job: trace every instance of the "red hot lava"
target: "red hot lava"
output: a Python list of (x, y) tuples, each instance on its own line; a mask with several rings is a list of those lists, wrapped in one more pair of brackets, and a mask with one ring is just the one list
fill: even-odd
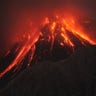
[[(80, 41), (78, 42), (82, 44), (80, 45), (86, 46), (87, 44), (91, 45), (95, 45), (96, 44), (96, 40), (92, 40), (92, 38), (91, 38), (86, 34), (85, 33), (83, 30), (82, 26), (80, 25), (78, 20), (75, 19), (77, 18), (71, 17), (64, 17), (56, 15), (54, 18), (50, 18), (46, 17), (45, 18), (41, 23), (39, 31), (37, 27), (34, 31), (33, 26), (31, 29), (31, 34), (27, 33), (27, 34), (28, 35), (24, 34), (24, 39), (22, 41), (24, 42), (19, 42), (18, 48), (15, 51), (16, 55), (12, 62), (0, 73), (0, 77), (4, 77), (3, 76), (14, 68), (19, 68), (20, 65), (23, 64), (24, 59), (25, 57), (29, 52), (31, 49), (31, 53), (28, 59), (28, 66), (33, 59), (34, 59), (33, 57), (35, 53), (36, 48), (34, 47), (36, 47), (36, 43), (43, 42), (45, 41), (46, 43), (50, 43), (50, 51), (54, 50), (53, 49), (54, 44), (55, 40), (58, 42), (59, 46), (66, 47), (64, 46), (68, 46), (74, 51), (75, 47), (76, 49), (76, 45), (77, 43), (75, 42)], [(8, 51), (9, 53), (7, 55), (10, 53), (10, 50)], [(28, 39), (25, 39), (26, 38)]]

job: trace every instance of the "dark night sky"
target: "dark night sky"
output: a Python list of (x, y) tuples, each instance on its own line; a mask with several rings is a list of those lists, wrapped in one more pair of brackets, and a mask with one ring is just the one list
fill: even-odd
[(95, 0), (0, 0), (0, 54), (4, 52), (3, 51), (10, 47), (14, 42), (12, 39), (17, 36), (16, 33), (17, 35), (16, 31), (14, 31), (17, 25), (16, 25), (18, 20), (21, 18), (23, 18), (22, 16), (24, 15), (26, 17), (25, 15), (28, 13), (25, 14), (24, 12), (28, 12), (30, 13), (31, 11), (33, 15), (34, 13), (33, 19), (38, 21), (39, 19), (36, 18), (42, 18), (39, 16), (42, 16), (42, 11), (44, 15), (45, 14), (48, 14), (60, 8), (61, 9), (65, 9), (67, 5), (68, 6), (74, 6), (82, 9), (83, 10), (87, 10), (85, 11), (90, 13), (90, 16), (95, 17), (95, 12), (96, 6), (95, 8), (96, 2)]

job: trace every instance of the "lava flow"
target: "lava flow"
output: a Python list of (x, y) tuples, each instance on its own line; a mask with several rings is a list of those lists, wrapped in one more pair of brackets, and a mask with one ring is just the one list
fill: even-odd
[[(17, 48), (16, 47), (14, 53), (15, 55), (13, 59), (9, 65), (7, 64), (8, 65), (2, 72), (1, 70), (0, 77), (2, 77), (7, 73), (11, 71), (11, 70), (15, 68), (15, 69), (17, 68), (18, 69), (24, 62), (25, 57), (29, 54), (28, 58), (27, 58), (28, 60), (27, 65), (29, 65), (36, 55), (36, 59), (38, 59), (42, 53), (46, 50), (51, 53), (54, 48), (54, 44), (58, 44), (57, 45), (62, 47), (64, 48), (66, 47), (73, 51), (77, 48), (83, 46), (91, 45), (95, 45), (96, 44), (96, 40), (92, 40), (92, 38), (91, 38), (86, 34), (85, 33), (81, 25), (80, 25), (78, 20), (75, 19), (77, 18), (69, 17), (64, 17), (56, 15), (55, 17), (51, 18), (45, 17), (44, 21), (43, 19), (39, 27), (41, 28), (37, 31), (38, 27), (34, 32), (34, 29), (31, 30), (31, 34), (27, 34), (29, 35), (24, 34), (25, 38), (26, 37), (28, 38), (24, 40), (21, 40), (24, 42), (19, 42)], [(39, 44), (43, 44), (41, 45), (43, 46), (39, 46), (38, 51), (39, 49), (40, 51), (40, 53), (38, 56), (36, 52), (37, 48), (37, 44), (38, 46)], [(45, 43), (49, 44), (49, 46), (44, 48), (43, 49), (44, 43), (46, 47), (46, 44)], [(10, 52), (6, 55), (10, 54), (11, 51), (7, 51)], [(41, 51), (40, 49), (42, 49)]]

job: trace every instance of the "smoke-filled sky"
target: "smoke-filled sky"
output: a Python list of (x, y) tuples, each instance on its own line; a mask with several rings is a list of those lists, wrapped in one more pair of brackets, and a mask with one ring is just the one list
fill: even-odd
[(17, 33), (16, 30), (19, 25), (19, 22), (21, 25), (21, 21), (23, 24), (25, 19), (26, 18), (30, 15), (32, 15), (32, 17), (35, 22), (39, 22), (42, 17), (47, 14), (48, 15), (55, 11), (60, 9), (61, 10), (65, 10), (66, 8), (73, 9), (71, 8), (78, 9), (82, 9), (80, 10), (87, 12), (85, 13), (90, 13), (91, 18), (92, 17), (95, 17), (96, 13), (95, 12), (96, 6), (95, 8), (96, 4), (96, 1), (94, 0), (0, 0), (0, 53), (1, 55), (4, 51), (5, 50), (12, 46), (16, 39), (16, 36), (19, 36), (17, 35), (21, 33)]

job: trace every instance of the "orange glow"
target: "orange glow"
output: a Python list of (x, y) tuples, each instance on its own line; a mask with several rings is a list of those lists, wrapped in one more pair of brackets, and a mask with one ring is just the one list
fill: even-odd
[[(17, 48), (17, 50), (19, 50), (15, 58), (12, 62), (4, 71), (0, 73), (0, 77), (4, 77), (2, 76), (4, 75), (15, 67), (19, 67), (22, 64), (23, 60), (30, 50), (32, 51), (32, 53), (29, 59), (28, 67), (30, 64), (30, 63), (33, 59), (33, 57), (35, 53), (35, 43), (40, 41), (44, 41), (44, 40), (49, 42), (50, 43), (51, 43), (50, 49), (52, 50), (54, 45), (54, 42), (57, 38), (58, 43), (63, 47), (68, 46), (73, 49), (74, 49), (76, 45), (75, 45), (74, 41), (73, 41), (71, 36), (68, 34), (73, 34), (71, 35), (76, 37), (74, 38), (77, 38), (82, 44), (82, 45), (86, 46), (88, 44), (86, 43), (93, 45), (95, 45), (96, 44), (96, 40), (92, 40), (92, 38), (91, 38), (84, 32), (82, 27), (79, 23), (79, 21), (75, 18), (68, 16), (70, 17), (60, 17), (57, 15), (55, 15), (57, 16), (52, 19), (52, 18), (45, 17), (44, 21), (42, 22), (41, 23), (41, 30), (40, 28), (37, 32), (38, 27), (37, 29), (36, 27), (36, 30), (32, 29), (31, 28), (31, 32), (30, 34), (26, 32), (23, 35), (23, 39), (21, 41), (24, 43), (19, 46), (20, 48), (21, 49)], [(46, 26), (47, 26), (47, 29), (43, 32), (42, 33), (42, 29)], [(6, 55), (9, 54), (10, 50), (6, 53)], [(30, 31), (28, 30), (27, 30), (28, 32)], [(41, 37), (43, 38), (38, 38)]]
[[(68, 45), (73, 48), (74, 48), (75, 44), (74, 43), (71, 39), (69, 35), (69, 33), (73, 34), (74, 36), (80, 40), (83, 45), (86, 45), (86, 42), (93, 45), (96, 44), (96, 40), (93, 40), (86, 34), (85, 33), (83, 30), (82, 26), (80, 26), (79, 22), (78, 24), (79, 21), (74, 19), (77, 19), (69, 16), (67, 17), (59, 17), (57, 14), (56, 16), (53, 20), (47, 17), (45, 18), (45, 22), (42, 24), (43, 26), (48, 24), (48, 28), (50, 29), (51, 33), (50, 37), (54, 39), (56, 38), (56, 35), (62, 35), (60, 36), (64, 38), (63, 39), (60, 43), (59, 41), (60, 45), (62, 45), (63, 46), (67, 44)], [(60, 33), (57, 33), (56, 29), (57, 30), (58, 28), (59, 31), (58, 32)], [(47, 18), (48, 22), (46, 22), (46, 18)], [(57, 28), (58, 25), (60, 27)]]
[(11, 68), (18, 67), (19, 69), (20, 65), (21, 64), (22, 64), (24, 58), (28, 53), (31, 49), (32, 51), (32, 53), (30, 58), (29, 59), (29, 64), (30, 62), (33, 58), (34, 53), (35, 51), (35, 47), (34, 47), (36, 42), (37, 42), (39, 35), (39, 33), (35, 31), (36, 32), (32, 31), (32, 34), (31, 34), (29, 39), (29, 35), (27, 41), (21, 46), (18, 53), (17, 54), (17, 55), (10, 65), (1, 73), (0, 72), (0, 77), (1, 77), (5, 74), (11, 70), (13, 69)]
[[(85, 34), (84, 33), (80, 28), (80, 26), (76, 25), (74, 19), (70, 19), (66, 18), (65, 20), (64, 18), (62, 23), (65, 25), (66, 29), (70, 31), (77, 37), (79, 36), (80, 37), (79, 40), (80, 38), (89, 42), (89, 43), (94, 45), (95, 43), (96, 45), (96, 41), (91, 40), (91, 38), (90, 38)], [(81, 42), (83, 42), (82, 40)]]

